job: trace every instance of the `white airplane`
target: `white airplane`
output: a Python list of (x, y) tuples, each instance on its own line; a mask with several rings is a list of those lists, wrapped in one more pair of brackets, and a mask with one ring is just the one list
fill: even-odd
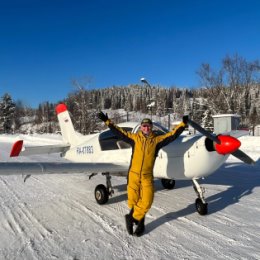
[[(132, 150), (129, 144), (125, 143), (112, 133), (109, 129), (99, 133), (79, 137), (75, 131), (68, 111), (65, 104), (59, 104), (56, 109), (64, 144), (58, 145), (35, 146), (31, 147), (24, 146), (22, 140), (17, 141), (13, 146), (9, 157), (24, 156), (45, 153), (59, 153), (68, 160), (68, 163), (41, 163), (43, 162), (26, 163), (12, 162), (0, 163), (0, 174), (4, 175), (21, 174), (26, 175), (25, 180), (32, 174), (42, 174), (91, 173), (90, 178), (99, 173), (106, 175), (106, 186), (102, 184), (97, 185), (95, 189), (95, 198), (98, 204), (104, 204), (114, 192), (111, 182), (111, 175), (123, 176), (127, 176), (128, 169)], [(208, 205), (204, 197), (205, 189), (200, 186), (198, 180), (215, 172), (227, 159), (230, 153), (246, 163), (251, 164), (255, 163), (252, 159), (243, 152), (238, 149), (241, 143), (237, 138), (242, 134), (238, 131), (233, 132), (228, 135), (222, 135), (216, 136), (208, 132), (190, 119), (188, 123), (204, 135), (185, 136), (181, 135), (174, 141), (159, 151), (154, 168), (154, 177), (160, 179), (164, 188), (173, 189), (175, 184), (175, 180), (181, 180), (188, 179), (192, 180), (194, 189), (198, 197), (195, 202), (196, 209), (199, 214), (204, 215), (208, 213)], [(137, 132), (140, 127), (140, 123), (129, 122), (118, 125), (128, 131)], [(155, 122), (153, 129), (157, 134), (163, 134), (169, 131)]]

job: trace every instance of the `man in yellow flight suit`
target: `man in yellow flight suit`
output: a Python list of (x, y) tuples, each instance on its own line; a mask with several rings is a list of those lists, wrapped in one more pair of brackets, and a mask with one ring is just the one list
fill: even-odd
[[(129, 234), (138, 236), (142, 235), (145, 229), (144, 223), (145, 215), (151, 207), (154, 196), (153, 173), (153, 169), (156, 157), (160, 149), (176, 139), (183, 131), (187, 124), (188, 116), (183, 116), (183, 121), (175, 128), (171, 131), (163, 135), (156, 136), (152, 131), (153, 123), (149, 118), (142, 119), (140, 131), (136, 133), (128, 132), (112, 123), (108, 116), (101, 111), (97, 116), (101, 120), (118, 136), (123, 140), (132, 145), (132, 155), (128, 175), (127, 193), (128, 195), (128, 207), (131, 209), (129, 214), (125, 215), (126, 227)], [(137, 225), (134, 231), (133, 229), (135, 224)]]

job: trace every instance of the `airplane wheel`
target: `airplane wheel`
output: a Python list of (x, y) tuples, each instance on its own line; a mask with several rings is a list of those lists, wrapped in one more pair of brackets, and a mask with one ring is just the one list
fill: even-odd
[(100, 184), (96, 186), (94, 196), (95, 194), (95, 198), (97, 202), (97, 203), (101, 205), (107, 203), (108, 199), (109, 199), (109, 195), (107, 189), (103, 184)]
[(173, 189), (175, 185), (175, 180), (171, 179), (161, 179), (162, 186), (166, 189)]
[(197, 198), (195, 202), (196, 209), (199, 214), (202, 215), (206, 215), (208, 212), (208, 205), (207, 203), (203, 203), (201, 199), (199, 198)]

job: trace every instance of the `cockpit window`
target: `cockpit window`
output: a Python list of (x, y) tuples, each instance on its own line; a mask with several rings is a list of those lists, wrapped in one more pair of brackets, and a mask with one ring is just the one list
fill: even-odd
[[(110, 150), (123, 149), (130, 148), (130, 145), (126, 143), (116, 136), (111, 130), (106, 130), (108, 131), (102, 132), (99, 136), (99, 140), (101, 148), (101, 150)], [(124, 130), (132, 132), (132, 128), (128, 127), (122, 127)]]

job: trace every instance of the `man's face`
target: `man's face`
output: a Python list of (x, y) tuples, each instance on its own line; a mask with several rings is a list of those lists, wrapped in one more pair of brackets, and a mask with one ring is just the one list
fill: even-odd
[(147, 123), (143, 123), (145, 124), (141, 124), (141, 131), (144, 133), (142, 134), (149, 135), (151, 133), (152, 129), (152, 125)]

